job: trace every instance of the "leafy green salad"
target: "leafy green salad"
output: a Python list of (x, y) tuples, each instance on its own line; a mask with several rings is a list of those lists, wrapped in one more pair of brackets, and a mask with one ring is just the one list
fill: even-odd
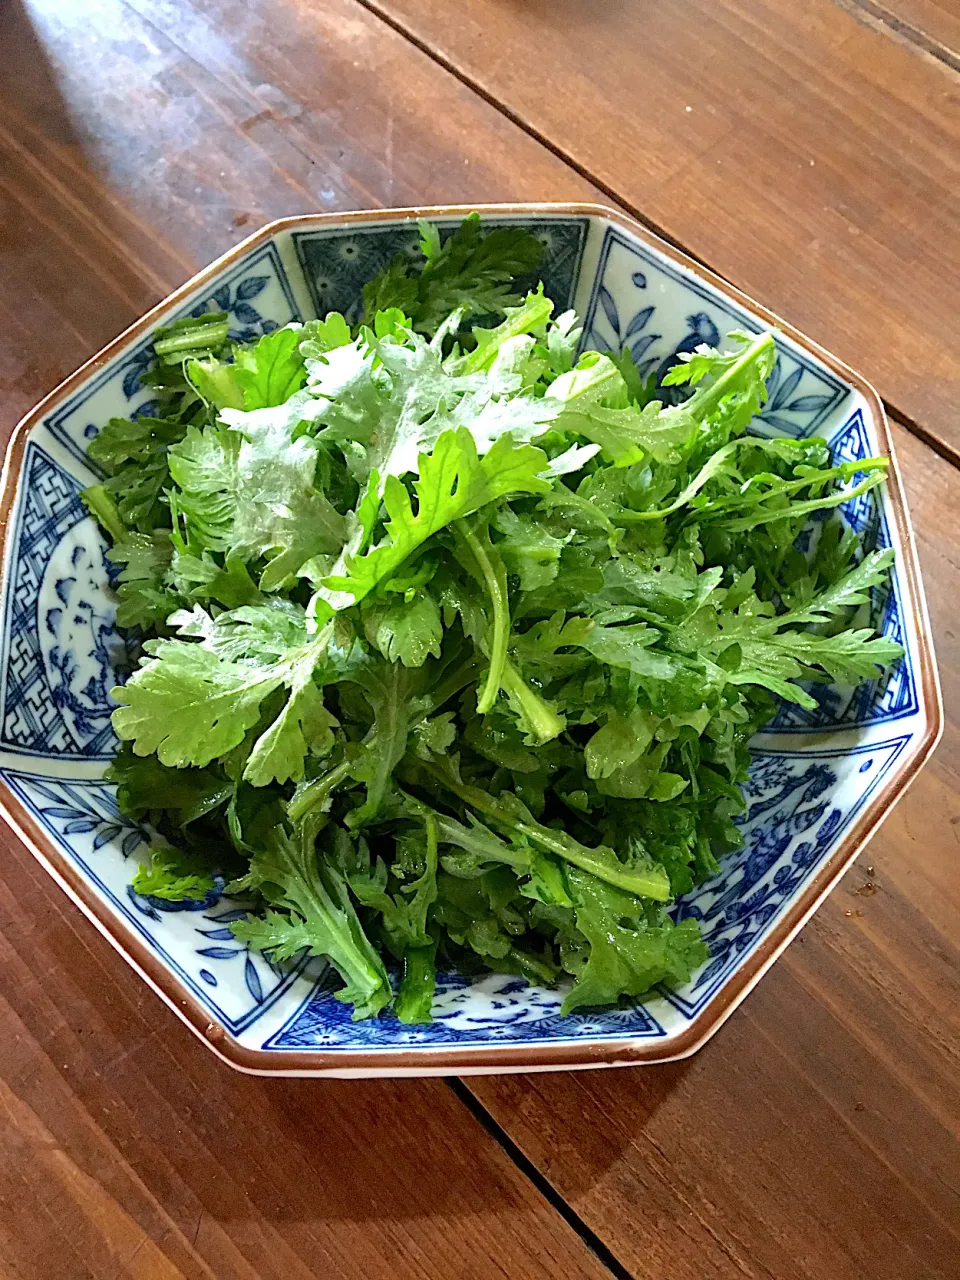
[(581, 353), (578, 317), (515, 283), (536, 273), (541, 243), (524, 229), (484, 229), (475, 214), (448, 238), (422, 223), (420, 257), (401, 256), (364, 288), (362, 324), (334, 314), (235, 344), (222, 312), (178, 321), (155, 332), (151, 414), (106, 422), (88, 449), (105, 480), (84, 492), (87, 505), (111, 539), (120, 625), (142, 649), (138, 667), (114, 694), (113, 724), (123, 746), (111, 768), (122, 810), (158, 833), (133, 888), (158, 900), (204, 899), (225, 889), (250, 906), (232, 932), (277, 963), (308, 953), (335, 965), (357, 1020), (391, 1007), (404, 1023), (429, 1022), (437, 970), (513, 972), (541, 984), (573, 979), (562, 1010), (610, 1004), (686, 978), (708, 957), (696, 920), (670, 914), (675, 899), (718, 870), (718, 858), (737, 847), (751, 736), (774, 714), (777, 698), (813, 708), (809, 683), (876, 678), (901, 650), (867, 626), (871, 589), (885, 580), (893, 552), (866, 554), (834, 508), (884, 481), (884, 458), (835, 464), (823, 439), (765, 439), (745, 433), (763, 404), (776, 353), (772, 334), (730, 333), (724, 351), (698, 347), (656, 383), (640, 376), (628, 353)]

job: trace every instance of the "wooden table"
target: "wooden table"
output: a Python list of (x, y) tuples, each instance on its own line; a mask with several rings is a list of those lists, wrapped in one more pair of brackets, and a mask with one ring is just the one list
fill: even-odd
[(228, 1073), (164, 1008), (71, 905), (9, 832), (0, 837), (0, 1271), (2, 1277), (386, 1277), (643, 1277), (652, 1280), (932, 1280), (960, 1276), (960, 928), (960, 470), (960, 2), (952, 0), (224, 0), (1, 0), (0, 18), (0, 380), (3, 432), (67, 373), (182, 280), (266, 220), (289, 213), (423, 203), (599, 197), (624, 206), (859, 368), (880, 390), (895, 425), (939, 649), (948, 725), (939, 754), (825, 906), (718, 1037), (692, 1061), (656, 1068), (443, 1082), (263, 1081)]

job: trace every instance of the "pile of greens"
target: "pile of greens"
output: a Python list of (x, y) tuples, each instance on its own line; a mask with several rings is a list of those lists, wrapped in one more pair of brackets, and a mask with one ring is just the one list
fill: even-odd
[(341, 315), (275, 330), (249, 345), (231, 343), (224, 314), (190, 318), (156, 331), (153, 416), (110, 420), (90, 444), (89, 457), (108, 477), (84, 496), (111, 539), (121, 624), (142, 641), (141, 664), (115, 696), (114, 726), (124, 745), (112, 768), (122, 810), (162, 835), (133, 887), (158, 899), (201, 899), (223, 885), (252, 904), (232, 932), (278, 962), (305, 953), (328, 958), (343, 977), (341, 996), (364, 1019), (391, 1004), (403, 1022), (428, 1021), (437, 968), (509, 971), (546, 984), (572, 975), (563, 1010), (608, 1004), (687, 977), (708, 955), (694, 919), (673, 920), (671, 902), (717, 870), (719, 857), (736, 847), (751, 737), (783, 700), (815, 706), (801, 682), (874, 678), (901, 650), (862, 624), (893, 553), (865, 554), (833, 508), (883, 482), (885, 459), (834, 464), (825, 441), (749, 437), (776, 354), (772, 335), (730, 334), (728, 352), (698, 348), (663, 379), (688, 397), (665, 408), (625, 354), (577, 353), (581, 333), (573, 312), (557, 316), (541, 288), (520, 297), (514, 280), (535, 270), (541, 245), (522, 229), (484, 231), (475, 215), (443, 243), (435, 228), (422, 225), (422, 261), (401, 257), (365, 288), (363, 322), (353, 327)]

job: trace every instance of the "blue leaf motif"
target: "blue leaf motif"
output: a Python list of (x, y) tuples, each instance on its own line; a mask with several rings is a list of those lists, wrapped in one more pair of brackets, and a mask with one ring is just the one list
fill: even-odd
[(131, 418), (136, 419), (143, 417), (155, 417), (159, 416), (160, 405), (158, 399), (152, 399), (142, 403), (133, 409), (130, 414)]
[(102, 827), (94, 839), (93, 844), (94, 850), (99, 849), (119, 836), (122, 829), (119, 825), (111, 825)]
[(774, 413), (762, 413), (761, 420), (766, 424), (777, 427), (791, 435), (797, 432), (798, 426), (796, 422)]
[(141, 844), (145, 843), (141, 833), (137, 830), (133, 830), (124, 836), (122, 843), (122, 851), (124, 858), (129, 857)]
[(612, 296), (605, 286), (601, 285), (598, 292), (598, 296), (608, 322), (619, 339), (620, 333), (620, 323), (617, 308), (614, 300)]
[[(35, 785), (35, 790), (47, 799), (56, 801), (62, 798), (59, 793), (43, 783), (37, 782)], [(56, 811), (48, 809), (46, 812), (52, 814)], [(68, 811), (72, 814), (73, 810)]]
[(647, 288), (647, 278), (643, 272), (637, 271), (632, 274), (632, 281), (635, 286), (639, 288)]
[(79, 834), (86, 834), (97, 829), (100, 824), (96, 818), (82, 818), (67, 823), (64, 828), (64, 834), (68, 835)]
[(261, 293), (269, 281), (269, 277), (265, 276), (254, 276), (244, 280), (238, 285), (236, 296), (238, 301), (247, 301)]
[(229, 311), (231, 302), (229, 286), (225, 284), (217, 288), (212, 295), (212, 301), (216, 304), (214, 310)]
[(638, 363), (641, 357), (653, 343), (659, 340), (662, 335), (656, 334), (646, 335), (639, 339), (631, 347), (631, 354), (635, 363)]
[(126, 890), (128, 898), (135, 909), (140, 913), (150, 919), (157, 921), (161, 920), (160, 912), (150, 905), (149, 900), (142, 898), (133, 890), (132, 885), (128, 885)]
[(258, 1003), (262, 1002), (263, 996), (262, 985), (255, 964), (248, 955), (245, 962), (244, 976), (247, 988), (254, 999)]
[(779, 353), (775, 359), (774, 366), (767, 380), (768, 405), (773, 403), (777, 398), (779, 385), (782, 373), (782, 363)]
[(821, 410), (829, 405), (834, 397), (830, 395), (809, 395), (798, 398), (785, 407), (788, 412), (811, 412)]
[(803, 375), (803, 369), (799, 366), (774, 390), (770, 390), (770, 398), (771, 408), (776, 409), (783, 408), (785, 403), (796, 389)]
[(258, 324), (260, 320), (260, 316), (256, 309), (249, 304), (244, 302), (238, 302), (233, 308), (233, 313), (239, 321), (247, 325), (254, 325)]
[(654, 313), (655, 308), (651, 305), (637, 312), (629, 323), (623, 338), (628, 339), (643, 329), (647, 324)]
[(132, 398), (140, 389), (140, 380), (149, 360), (149, 354), (146, 359), (138, 357), (124, 375), (122, 385), (124, 394), (127, 399)]
[(225, 928), (210, 930), (197, 930), (201, 935), (217, 941), (235, 941), (234, 936), (229, 928)]
[(271, 319), (263, 319), (261, 322), (261, 328), (264, 334), (272, 332), (278, 329), (280, 326), (277, 322)]
[(214, 959), (218, 959), (222, 960), (229, 959), (236, 955), (241, 953), (239, 948), (237, 949), (222, 947), (210, 947), (197, 950), (197, 954)]
[(204, 917), (208, 920), (220, 924), (234, 921), (246, 918), (249, 913), (247, 909), (233, 909), (214, 916), (210, 916)]
[(842, 821), (842, 812), (838, 809), (833, 809), (822, 825), (817, 833), (818, 840), (823, 844), (833, 838), (834, 833)]
[(215, 987), (218, 985), (218, 981), (214, 974), (202, 967), (199, 971), (199, 976), (210, 986)]

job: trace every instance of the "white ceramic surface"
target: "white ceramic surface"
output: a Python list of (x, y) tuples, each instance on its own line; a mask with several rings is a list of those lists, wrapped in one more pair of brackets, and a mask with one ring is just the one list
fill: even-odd
[[(870, 546), (894, 546), (899, 554), (891, 585), (873, 602), (874, 623), (905, 646), (906, 655), (885, 681), (852, 689), (821, 688), (817, 712), (788, 707), (756, 742), (743, 851), (726, 859), (719, 875), (681, 901), (680, 912), (700, 918), (713, 955), (689, 984), (623, 1010), (559, 1016), (562, 992), (528, 987), (523, 980), (494, 974), (471, 982), (452, 974), (443, 976), (429, 1027), (404, 1027), (392, 1016), (353, 1024), (321, 963), (278, 967), (241, 946), (226, 926), (239, 908), (217, 892), (201, 903), (173, 904), (137, 896), (130, 884), (148, 835), (118, 812), (113, 789), (101, 776), (115, 748), (108, 691), (131, 661), (116, 629), (104, 540), (78, 500), (80, 490), (97, 477), (84, 455), (87, 442), (106, 419), (149, 409), (150, 391), (139, 382), (151, 358), (150, 331), (172, 317), (222, 308), (239, 338), (334, 309), (355, 312), (361, 287), (392, 255), (416, 244), (413, 217), (389, 213), (294, 219), (264, 229), (185, 286), (60, 388), (18, 428), (7, 457), (3, 501), (6, 518), (0, 663), (0, 797), (9, 819), (71, 895), (160, 994), (222, 1057), (244, 1070), (305, 1074), (394, 1074), (542, 1068), (667, 1059), (692, 1052), (716, 1029), (815, 907), (931, 750), (940, 730), (939, 690), (897, 474), (880, 500), (869, 493), (844, 513)], [(484, 210), (486, 221), (531, 224), (546, 244), (542, 277), (559, 310), (573, 304), (585, 319), (585, 345), (631, 349), (642, 372), (661, 371), (700, 342), (716, 343), (732, 328), (769, 328), (771, 318), (620, 215), (594, 207), (535, 206)], [(870, 387), (788, 329), (781, 334), (768, 403), (753, 429), (766, 434), (824, 435), (845, 460), (890, 451), (882, 410)], [(459, 211), (424, 211), (452, 229)]]

